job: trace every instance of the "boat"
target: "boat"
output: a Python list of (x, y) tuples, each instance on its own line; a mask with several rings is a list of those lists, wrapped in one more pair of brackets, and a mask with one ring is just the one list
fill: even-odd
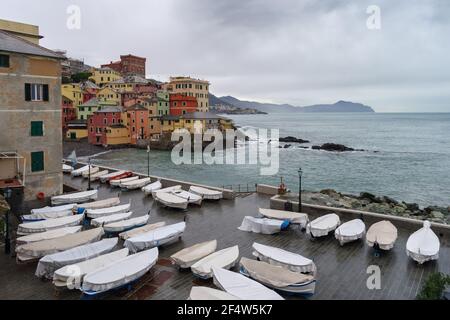
[(191, 289), (190, 294), (188, 300), (239, 300), (238, 298), (224, 291), (212, 288), (200, 286), (193, 286)]
[(202, 196), (203, 199), (210, 200), (218, 200), (223, 198), (223, 193), (220, 191), (213, 190), (197, 186), (191, 186), (189, 190), (189, 192), (191, 192), (200, 196)]
[(265, 218), (257, 218), (249, 216), (245, 216), (240, 227), (238, 227), (239, 230), (244, 231), (265, 234), (273, 234), (278, 233), (282, 230), (287, 229), (289, 225), (289, 221), (285, 221)]
[(99, 171), (93, 174), (91, 174), (90, 180), (93, 181), (99, 180), (101, 176), (106, 175), (110, 172), (107, 170), (101, 170), (103, 171)]
[(148, 178), (144, 178), (131, 181), (119, 184), (122, 189), (133, 190), (141, 188), (145, 186), (151, 182), (151, 178), (147, 177)]
[(155, 196), (157, 192), (166, 193), (173, 192), (171, 191), (181, 190), (181, 185), (176, 185), (174, 186), (169, 187), (162, 189), (156, 190), (151, 192), (153, 198)]
[(16, 240), (16, 244), (19, 245), (35, 242), (39, 241), (48, 240), (75, 233), (80, 232), (82, 228), (82, 226), (72, 226), (74, 227), (70, 227), (60, 228), (52, 230), (39, 233), (35, 233), (20, 237), (19, 236)]
[(160, 190), (162, 187), (162, 185), (159, 179), (158, 181), (151, 183), (143, 187), (142, 186), (142, 190), (146, 196), (150, 194), (154, 191)]
[(57, 206), (48, 206), (41, 208), (33, 209), (30, 211), (31, 215), (45, 219), (47, 218), (44, 218), (48, 215), (49, 217), (53, 215), (54, 214), (58, 215), (57, 214), (61, 212), (66, 213), (72, 213), (72, 209), (78, 204), (75, 203), (70, 203), (72, 204), (68, 204)]
[(364, 222), (360, 219), (354, 219), (340, 225), (335, 231), (335, 237), (340, 243), (342, 245), (346, 243), (360, 239), (364, 236), (366, 230)]
[(103, 228), (97, 228), (79, 232), (72, 234), (66, 235), (59, 237), (30, 243), (22, 245), (16, 247), (17, 259), (18, 262), (25, 262), (37, 259), (49, 254), (52, 254), (58, 252), (63, 251), (82, 245), (100, 240), (104, 233)]
[(95, 227), (97, 227), (105, 225), (111, 223), (122, 221), (129, 218), (132, 214), (131, 210), (128, 212), (122, 213), (105, 216), (97, 218), (91, 220), (91, 225)]
[(239, 273), (234, 272), (213, 266), (213, 280), (215, 285), (220, 288), (239, 299), (246, 300), (284, 300), (279, 294), (263, 285)]
[(188, 206), (189, 202), (185, 199), (177, 196), (169, 192), (156, 192), (154, 196), (153, 197), (156, 201), (167, 207), (175, 208), (180, 209), (186, 210)]
[(94, 295), (118, 288), (131, 283), (135, 281), (147, 273), (155, 264), (158, 258), (158, 248), (153, 248), (148, 250), (128, 256), (112, 264), (86, 274), (84, 277), (81, 291), (87, 295)]
[(55, 211), (55, 212), (43, 214), (39, 214), (21, 215), (20, 217), (22, 222), (30, 222), (46, 220), (53, 219), (70, 216), (73, 215), (73, 211)]
[(126, 204), (110, 207), (98, 209), (87, 209), (86, 212), (87, 217), (93, 219), (115, 214), (124, 213), (130, 211), (131, 205), (131, 203), (127, 203), (129, 204)]
[(52, 205), (58, 205), (72, 203), (81, 203), (86, 202), (90, 200), (96, 200), (98, 196), (98, 190), (87, 190), (89, 191), (78, 192), (65, 194), (51, 197), (51, 201)]
[(125, 240), (129, 238), (134, 237), (138, 235), (143, 234), (148, 232), (162, 227), (166, 225), (164, 221), (163, 222), (159, 222), (152, 224), (150, 224), (140, 227), (127, 231), (120, 233), (119, 236), (121, 239)]
[(294, 272), (305, 273), (315, 273), (316, 267), (313, 261), (301, 255), (278, 248), (260, 244), (255, 242), (252, 247), (254, 248), (253, 255), (260, 260), (276, 266), (281, 266), (289, 270)]
[(159, 246), (165, 244), (171, 243), (179, 239), (185, 230), (186, 224), (185, 222), (182, 222), (174, 224), (165, 226), (129, 238), (125, 240), (124, 244), (132, 253), (144, 250), (150, 248)]
[(91, 167), (91, 169), (90, 170), (86, 170), (82, 172), (82, 177), (86, 179), (91, 175), (91, 176), (100, 171), (100, 168), (98, 167)]
[(111, 265), (123, 259), (128, 256), (129, 250), (126, 248), (124, 248), (119, 250), (104, 254), (85, 261), (73, 264), (67, 265), (63, 267), (56, 270), (53, 275), (53, 284), (57, 287), (66, 287), (69, 289), (80, 289), (83, 279), (86, 274), (94, 272), (100, 269)]
[(62, 164), (62, 172), (65, 173), (70, 173), (75, 169), (72, 166), (64, 164)]
[[(71, 176), (74, 177), (81, 176), (83, 172), (88, 171), (89, 169), (89, 165), (86, 165), (77, 169), (75, 169), (72, 171), (71, 172)], [(91, 170), (95, 167), (91, 166)]]
[(334, 213), (330, 213), (332, 214), (327, 214), (316, 219), (308, 223), (306, 227), (306, 232), (310, 234), (311, 236), (316, 237), (326, 236), (329, 232), (334, 230), (338, 227), (340, 223), (340, 219), (338, 215)]
[(187, 191), (181, 190), (173, 190), (175, 191), (171, 191), (170, 193), (176, 196), (184, 199), (188, 201), (188, 203), (193, 204), (199, 205), (199, 207), (202, 203), (203, 198), (202, 197), (198, 195)]
[(433, 260), (437, 260), (439, 257), (440, 244), (439, 239), (436, 234), (432, 231), (431, 227), (431, 223), (428, 221), (424, 221), (423, 227), (412, 234), (409, 237), (406, 244), (406, 249), (407, 255), (420, 264), (422, 264), (425, 262)]
[(292, 212), (288, 211), (277, 210), (271, 209), (259, 208), (259, 213), (263, 216), (272, 219), (283, 220), (283, 221), (287, 220), (292, 224), (299, 224), (302, 228), (306, 227), (306, 226), (308, 222), (308, 215), (305, 213)]
[(100, 180), (100, 182), (104, 183), (108, 182), (117, 178), (123, 178), (122, 175), (127, 172), (129, 172), (130, 176), (132, 174), (131, 172), (123, 170), (119, 170), (119, 171), (110, 172), (110, 173), (103, 175), (99, 178)]
[(212, 268), (214, 267), (228, 269), (232, 268), (236, 263), (239, 257), (239, 248), (236, 244), (236, 246), (226, 248), (215, 252), (201, 259), (192, 265), (191, 269), (194, 275), (202, 279), (208, 279), (212, 277), (213, 273)]
[(310, 295), (314, 294), (316, 282), (314, 276), (306, 274), (291, 271), (280, 266), (273, 265), (262, 261), (253, 260), (243, 257), (240, 261), (240, 273), (268, 287), (281, 292), (289, 294)]
[(384, 250), (388, 250), (392, 249), (394, 245), (398, 235), (397, 229), (390, 221), (384, 220), (373, 224), (368, 230), (366, 234), (366, 243), (371, 247), (375, 247)]
[(95, 242), (78, 246), (68, 250), (44, 256), (39, 260), (35, 274), (39, 278), (43, 278), (52, 279), (53, 277), (54, 271), (64, 266), (72, 264), (91, 259), (100, 255), (110, 252), (118, 243), (118, 238), (108, 238), (110, 239), (105, 239)]
[(73, 211), (79, 213), (83, 213), (86, 211), (84, 210), (93, 209), (97, 209), (108, 208), (119, 205), (120, 203), (120, 198), (118, 197), (112, 197), (114, 198), (110, 198), (92, 202), (84, 203), (85, 204), (76, 205), (73, 207)]
[(103, 227), (105, 231), (105, 232), (112, 233), (124, 232), (124, 231), (133, 229), (137, 227), (143, 226), (147, 224), (150, 217), (150, 215), (146, 215), (134, 218), (123, 220), (118, 222), (114, 222), (106, 224), (105, 223)]
[(32, 222), (19, 224), (17, 231), (17, 235), (26, 235), (34, 233), (39, 233), (48, 231), (60, 228), (74, 226), (81, 224), (84, 218), (84, 215), (73, 215), (70, 216), (52, 219)]
[(112, 179), (109, 181), (110, 185), (114, 187), (121, 187), (119, 186), (123, 183), (125, 183), (140, 179), (139, 178), (139, 176), (129, 176), (125, 178), (120, 178)]
[(217, 240), (211, 240), (213, 241), (202, 242), (181, 250), (170, 256), (170, 257), (174, 262), (177, 265), (181, 268), (189, 268), (198, 261), (203, 258), (211, 254), (216, 251), (217, 245)]

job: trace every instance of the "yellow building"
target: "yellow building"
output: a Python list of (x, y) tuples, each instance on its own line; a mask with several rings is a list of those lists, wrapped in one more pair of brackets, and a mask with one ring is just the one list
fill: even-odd
[(121, 79), (121, 77), (120, 73), (110, 68), (93, 68), (89, 71), (93, 74), (88, 78), (98, 86), (102, 87), (108, 83)]
[(170, 77), (170, 82), (163, 84), (163, 90), (173, 93), (180, 94), (197, 98), (198, 106), (196, 111), (203, 112), (209, 112), (209, 82), (204, 80), (195, 79), (188, 77)]
[(72, 120), (74, 121), (70, 121), (67, 125), (68, 129), (66, 133), (65, 138), (68, 140), (79, 140), (88, 137), (88, 133), (87, 124), (86, 120)]
[(180, 117), (176, 116), (165, 115), (160, 118), (161, 128), (161, 132), (171, 132), (175, 130), (176, 129), (180, 129), (183, 127), (181, 123)]
[(82, 104), (83, 104), (83, 93), (79, 83), (72, 83), (70, 84), (64, 84), (61, 86), (61, 90), (62, 96), (69, 98), (73, 101), (73, 106), (76, 107)]
[(106, 144), (109, 145), (113, 145), (130, 144), (131, 138), (130, 140), (130, 135), (129, 130), (125, 125), (121, 124), (116, 124), (118, 125), (112, 125), (107, 127), (106, 130)]
[(126, 76), (110, 82), (104, 85), (106, 86), (121, 92), (134, 92), (138, 86), (143, 85), (148, 85), (148, 81), (144, 78), (139, 76)]
[(234, 127), (233, 123), (231, 119), (225, 118), (209, 112), (194, 112), (192, 113), (188, 113), (181, 116), (163, 116), (160, 118), (161, 128), (161, 132), (171, 132), (177, 129), (181, 129), (182, 128), (186, 129), (191, 133), (200, 132), (204, 132), (207, 130), (217, 130), (224, 131), (228, 129), (233, 129)]
[(103, 87), (103, 88), (99, 90), (97, 94), (97, 98), (100, 102), (104, 102), (110, 104), (122, 105), (121, 104), (121, 96), (120, 92), (116, 90), (109, 87)]
[(6, 31), (10, 33), (23, 39), (33, 43), (39, 45), (39, 40), (44, 37), (39, 34), (39, 26), (22, 23), (11, 21), (0, 19), (0, 30)]

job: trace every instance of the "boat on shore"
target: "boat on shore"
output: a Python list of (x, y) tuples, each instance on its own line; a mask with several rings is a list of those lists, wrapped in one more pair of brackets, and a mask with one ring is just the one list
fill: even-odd
[(360, 219), (354, 219), (340, 225), (335, 231), (335, 237), (340, 243), (340, 245), (360, 239), (364, 236), (366, 230), (364, 222)]
[(118, 197), (112, 197), (114, 198), (110, 198), (81, 204), (80, 205), (76, 205), (73, 207), (73, 211), (79, 213), (83, 213), (86, 211), (84, 210), (93, 209), (97, 209), (108, 208), (119, 205), (120, 203), (120, 198)]
[(173, 190), (175, 191), (171, 191), (170, 193), (176, 196), (184, 199), (188, 201), (189, 204), (195, 204), (201, 206), (203, 198), (202, 197), (198, 195), (187, 191), (181, 190)]
[[(114, 171), (107, 174), (103, 175), (99, 178), (100, 182), (103, 183), (109, 182), (109, 181), (119, 177), (122, 177), (123, 174), (127, 172), (128, 171), (122, 170), (118, 170), (120, 171)], [(131, 175), (131, 172), (130, 173)]]
[(93, 174), (91, 174), (90, 180), (93, 181), (99, 180), (101, 176), (106, 175), (110, 172), (107, 170), (101, 170), (103, 171), (99, 171)]
[(86, 208), (85, 213), (88, 218), (94, 219), (106, 216), (122, 213), (129, 212), (131, 207), (131, 202), (126, 204), (109, 207), (97, 209), (87, 209)]
[(75, 169), (72, 166), (64, 164), (62, 164), (62, 172), (65, 173), (70, 173)]
[(132, 211), (127, 211), (129, 212), (115, 214), (106, 216), (104, 216), (97, 218), (91, 220), (91, 225), (95, 227), (97, 227), (105, 225), (116, 222), (122, 221), (127, 219), (132, 215)]
[(156, 193), (160, 192), (163, 193), (167, 193), (178, 190), (181, 190), (181, 185), (177, 185), (173, 186), (157, 190), (151, 192), (153, 198), (154, 196), (155, 198)]
[(165, 226), (166, 223), (164, 221), (155, 223), (151, 224), (148, 224), (144, 226), (132, 229), (133, 230), (125, 231), (119, 234), (119, 237), (124, 240), (126, 240), (129, 238), (137, 236), (148, 232)]
[(48, 206), (40, 208), (30, 210), (30, 214), (32, 215), (44, 217), (48, 214), (50, 216), (55, 213), (56, 214), (59, 212), (72, 212), (72, 209), (78, 204), (74, 203), (69, 203), (71, 204), (67, 204), (58, 206)]
[(127, 182), (123, 182), (119, 184), (122, 189), (131, 190), (139, 189), (145, 186), (151, 182), (151, 178), (147, 177), (148, 178), (144, 178), (131, 181)]
[(162, 185), (160, 180), (157, 181), (152, 183), (151, 183), (143, 187), (142, 186), (142, 191), (143, 191), (145, 195), (149, 195), (153, 193), (152, 192), (162, 189)]
[(22, 222), (32, 222), (46, 220), (60, 218), (74, 215), (72, 211), (57, 211), (55, 212), (43, 214), (39, 214), (21, 215), (20, 217)]
[(189, 268), (198, 261), (203, 258), (211, 254), (216, 251), (217, 245), (217, 240), (211, 240), (213, 241), (208, 241), (196, 244), (192, 246), (183, 249), (170, 256), (171, 260), (177, 265), (181, 268)]
[(233, 267), (236, 263), (239, 257), (239, 248), (236, 244), (236, 246), (226, 248), (215, 252), (199, 260), (190, 267), (194, 275), (202, 279), (210, 279), (213, 275), (212, 267), (220, 268), (229, 269)]
[[(82, 175), (83, 173), (84, 172), (89, 170), (89, 165), (84, 165), (86, 166), (83, 166), (77, 169), (72, 170), (71, 172), (71, 176), (73, 177), (77, 177)], [(91, 170), (95, 167), (91, 166)]]
[(123, 232), (129, 230), (146, 225), (147, 224), (150, 217), (150, 215), (146, 215), (129, 219), (126, 219), (121, 221), (104, 224), (103, 228), (104, 228), (105, 232), (110, 233), (114, 233)]
[(100, 168), (98, 167), (91, 167), (90, 171), (89, 169), (82, 172), (82, 177), (86, 179), (91, 175), (91, 176), (100, 171)]
[(16, 240), (16, 245), (21, 245), (39, 241), (48, 240), (61, 237), (67, 235), (76, 233), (81, 231), (82, 227), (83, 226), (75, 226), (71, 227), (65, 227), (52, 230), (39, 233), (35, 233), (24, 236), (18, 237)]
[(308, 222), (308, 216), (306, 213), (302, 213), (287, 211), (277, 210), (271, 209), (259, 208), (259, 213), (263, 216), (268, 218), (271, 219), (283, 220), (283, 221), (287, 220), (292, 224), (299, 224), (302, 228), (306, 227), (306, 226)]
[(389, 221), (385, 220), (378, 222), (371, 225), (366, 234), (366, 242), (368, 246), (378, 248), (382, 250), (389, 250), (393, 248), (398, 236), (398, 232), (396, 227)]
[(63, 194), (64, 195), (55, 196), (51, 197), (51, 201), (52, 205), (58, 205), (74, 203), (81, 203), (86, 202), (90, 200), (96, 200), (98, 196), (98, 190), (90, 190), (86, 191), (78, 192)]
[(67, 227), (75, 226), (80, 225), (84, 218), (84, 215), (75, 215), (64, 217), (46, 220), (24, 223), (19, 224), (17, 231), (17, 235), (25, 235), (44, 232), (60, 228)]
[(310, 234), (313, 237), (320, 237), (328, 235), (332, 231), (338, 227), (340, 223), (340, 219), (338, 215), (334, 213), (330, 213), (332, 214), (327, 214), (316, 219), (308, 223), (306, 227), (306, 232)]
[(289, 223), (288, 219), (286, 221), (264, 218), (257, 218), (249, 216), (245, 216), (240, 227), (237, 228), (242, 231), (258, 233), (265, 234), (269, 234), (269, 235), (278, 233), (282, 230), (288, 229)]
[(139, 178), (139, 176), (128, 176), (130, 177), (122, 178), (118, 179), (120, 178), (113, 179), (109, 181), (110, 185), (114, 187), (121, 187), (119, 186), (123, 183), (125, 183), (140, 179)]
[(177, 196), (169, 192), (156, 192), (154, 196), (153, 197), (156, 201), (164, 206), (172, 208), (180, 209), (185, 210), (187, 209), (189, 202), (185, 199)]
[(424, 221), (423, 227), (412, 234), (409, 237), (406, 244), (406, 249), (407, 255), (420, 264), (433, 260), (437, 260), (439, 257), (440, 244), (439, 239), (436, 234), (432, 231), (431, 227), (431, 223), (428, 221)]
[(223, 198), (223, 194), (221, 191), (213, 190), (197, 186), (192, 186), (189, 188), (189, 192), (196, 194), (200, 196), (204, 199), (209, 200), (218, 200)]
[(200, 286), (193, 286), (191, 289), (190, 294), (188, 300), (200, 300), (198, 301), (205, 300), (239, 300), (238, 298), (224, 291), (212, 288)]

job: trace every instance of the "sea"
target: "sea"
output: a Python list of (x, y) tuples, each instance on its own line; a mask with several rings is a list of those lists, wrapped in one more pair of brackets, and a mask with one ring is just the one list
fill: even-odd
[[(292, 136), (311, 141), (305, 144), (293, 144), (288, 148), (281, 147), (269, 154), (274, 156), (278, 153), (278, 170), (267, 175), (262, 174), (262, 168), (268, 167), (267, 163), (248, 161), (238, 164), (238, 152), (248, 153), (256, 147), (259, 152), (266, 152), (267, 145), (273, 144), (269, 137), (253, 136), (246, 144), (239, 144), (235, 154), (235, 162), (230, 164), (176, 164), (172, 160), (170, 151), (166, 151), (130, 149), (122, 149), (100, 154), (92, 159), (93, 163), (131, 170), (146, 174), (149, 167), (151, 175), (189, 181), (220, 187), (225, 186), (243, 190), (249, 185), (250, 190), (257, 183), (279, 185), (282, 178), (288, 188), (296, 192), (299, 186), (299, 168), (302, 172), (301, 181), (303, 190), (314, 191), (331, 188), (343, 193), (358, 194), (363, 191), (425, 206), (431, 205), (450, 206), (450, 113), (273, 113), (265, 115), (227, 115), (243, 131), (267, 129), (269, 133), (278, 131), (280, 137)], [(323, 144), (328, 142), (342, 144), (357, 149), (363, 149), (366, 151), (344, 152), (340, 153), (300, 148)], [(218, 151), (213, 155), (225, 158), (225, 151)]]

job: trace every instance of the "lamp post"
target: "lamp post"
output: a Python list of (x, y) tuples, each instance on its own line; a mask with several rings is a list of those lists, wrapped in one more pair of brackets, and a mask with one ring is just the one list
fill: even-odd
[[(5, 254), (10, 254), (10, 243), (9, 224), (9, 217), (10, 209), (6, 211), (5, 221), (6, 224), (5, 229)], [(10, 188), (6, 188), (4, 192), (4, 196), (8, 204), (10, 205), (10, 203), (9, 199), (10, 199), (12, 194), (12, 190)]]
[(88, 161), (88, 190), (92, 190), (91, 187), (91, 159), (89, 156)]
[(150, 142), (147, 147), (147, 168), (148, 178), (150, 175)]
[(298, 201), (298, 211), (301, 212), (302, 212), (302, 200), (301, 196), (302, 180), (302, 173), (303, 173), (301, 168), (300, 167), (298, 171), (299, 179), (299, 184)]

